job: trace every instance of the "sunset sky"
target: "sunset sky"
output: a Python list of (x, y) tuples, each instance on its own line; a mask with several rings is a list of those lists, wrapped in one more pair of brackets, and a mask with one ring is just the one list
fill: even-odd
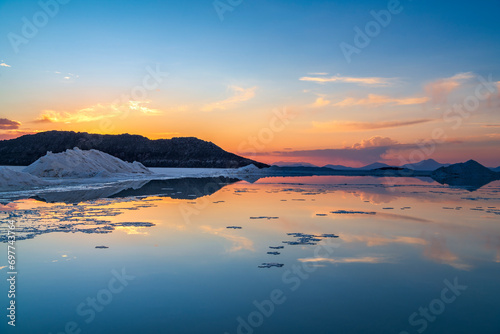
[(500, 1), (465, 2), (420, 0), (362, 1), (289, 0), (261, 1), (242, 0), (124, 1), (66, 0), (0, 1), (0, 140), (48, 130), (66, 130), (116, 134), (127, 133), (144, 135), (152, 139), (191, 136), (213, 142), (226, 150), (267, 163), (282, 161), (307, 161), (318, 165), (333, 164), (359, 166), (378, 161), (397, 165), (432, 158), (440, 162), (460, 162), (473, 158), (490, 167), (500, 166)]

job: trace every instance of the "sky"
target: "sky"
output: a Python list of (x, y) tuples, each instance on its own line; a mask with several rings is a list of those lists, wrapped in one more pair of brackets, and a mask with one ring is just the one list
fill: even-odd
[(191, 136), (213, 142), (228, 151), (264, 162), (309, 162), (317, 165), (340, 164), (357, 167), (378, 161), (398, 165), (432, 158), (445, 164), (474, 159), (487, 166), (500, 166), (500, 19), (500, 2), (432, 1), (423, 0), (357, 1), (294, 0), (256, 1), (247, 0), (121, 1), (70, 0), (0, 1), (0, 140), (51, 130), (79, 131), (111, 134), (132, 133), (154, 139)]

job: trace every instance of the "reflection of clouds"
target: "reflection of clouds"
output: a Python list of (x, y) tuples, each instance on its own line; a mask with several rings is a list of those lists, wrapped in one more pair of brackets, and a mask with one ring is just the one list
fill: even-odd
[(414, 245), (426, 245), (427, 241), (421, 238), (409, 237), (404, 236), (386, 237), (375, 235), (370, 236), (366, 235), (348, 235), (342, 234), (342, 241), (349, 243), (358, 242), (364, 243), (369, 247), (386, 245), (394, 243), (400, 243)]
[(486, 250), (490, 251), (494, 251), (496, 255), (495, 256), (494, 262), (499, 263), (500, 263), (500, 237), (496, 236), (497, 237), (493, 237), (489, 235), (487, 235), (485, 239), (485, 246)]
[[(353, 184), (354, 190), (344, 190), (344, 192), (369, 203), (375, 205), (387, 204), (399, 199), (404, 199), (422, 202), (423, 203), (454, 203), (458, 194), (456, 190), (446, 188), (437, 184), (434, 180), (427, 181), (416, 179), (411, 179), (403, 177), (399, 178), (381, 178), (381, 182), (385, 184), (368, 186), (364, 185), (360, 187)], [(413, 181), (406, 186), (407, 179)], [(410, 189), (413, 191), (408, 191)]]
[[(382, 246), (392, 244), (396, 244), (417, 245), (424, 246), (423, 255), (427, 258), (435, 262), (448, 265), (461, 270), (467, 270), (471, 269), (471, 265), (462, 262), (459, 256), (453, 253), (447, 248), (445, 239), (441, 236), (431, 236), (426, 238), (422, 238), (403, 236), (386, 237), (378, 235), (364, 235), (342, 234), (342, 241), (348, 243), (362, 242), (368, 247)], [(499, 247), (499, 252), (496, 254), (500, 254), (500, 244)], [(498, 255), (497, 256), (497, 260), (499, 260)]]
[(18, 209), (18, 205), (15, 203), (9, 203), (5, 205), (1, 204), (0, 205), (0, 211), (13, 211)]
[(372, 204), (386, 204), (391, 202), (397, 199), (399, 197), (393, 194), (384, 193), (382, 193), (387, 191), (384, 189), (377, 189), (381, 192), (379, 193), (371, 192), (361, 192), (357, 189), (355, 193), (352, 193), (353, 196), (359, 198), (363, 201), (367, 201)]
[(235, 252), (243, 250), (255, 251), (253, 241), (245, 237), (241, 236), (235, 235), (229, 232), (224, 228), (214, 228), (210, 226), (200, 226), (200, 229), (205, 232), (221, 237), (227, 240), (232, 242), (232, 247), (227, 252)]
[[(356, 209), (343, 209), (339, 211), (345, 211), (345, 213), (341, 213), (337, 212), (332, 216), (332, 212), (330, 208), (330, 216), (336, 219), (343, 218), (358, 218), (362, 217), (372, 219), (376, 218), (380, 218), (398, 220), (405, 220), (420, 223), (435, 223), (435, 222), (427, 219), (415, 217), (407, 215), (390, 213), (373, 211), (363, 211)], [(313, 212), (312, 216), (316, 216), (316, 212)], [(328, 209), (324, 209), (323, 212), (327, 212)], [(368, 214), (373, 213), (375, 214)]]
[(337, 263), (335, 264), (344, 263), (374, 263), (372, 264), (379, 263), (385, 263), (389, 262), (386, 258), (376, 257), (370, 257), (366, 256), (368, 257), (362, 257), (340, 258), (336, 259), (328, 258), (299, 258), (298, 261), (305, 263)]
[(126, 226), (118, 226), (114, 229), (116, 229), (116, 231), (120, 231), (125, 233), (129, 235), (149, 235), (149, 232), (148, 232), (146, 227)]
[(449, 265), (457, 269), (465, 270), (469, 270), (473, 266), (461, 262), (459, 257), (455, 254), (450, 251), (447, 247), (445, 238), (442, 236), (432, 236), (428, 238), (429, 242), (424, 249), (423, 255), (428, 258), (436, 262)]
[(424, 223), (434, 223), (433, 221), (421, 218), (414, 217), (406, 215), (396, 214), (381, 212), (379, 213), (378, 211), (377, 216), (390, 219), (406, 220), (415, 222)]

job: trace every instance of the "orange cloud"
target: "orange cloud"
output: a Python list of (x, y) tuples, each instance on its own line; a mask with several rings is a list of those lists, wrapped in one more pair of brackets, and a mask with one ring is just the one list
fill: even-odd
[(299, 262), (308, 263), (316, 263), (320, 262), (335, 263), (381, 263), (388, 262), (387, 260), (383, 258), (373, 257), (361, 257), (357, 258), (353, 257), (354, 258), (341, 258), (337, 259), (327, 258), (299, 258), (298, 260)]
[(313, 107), (321, 107), (329, 105), (331, 101), (327, 100), (323, 97), (318, 97), (312, 106)]
[(312, 122), (313, 128), (316, 130), (328, 132), (342, 132), (361, 131), (365, 131), (381, 129), (392, 128), (407, 126), (425, 123), (433, 121), (430, 119), (416, 119), (418, 120), (398, 121), (392, 121), (370, 122), (342, 122), (338, 121), (326, 122)]
[(343, 100), (333, 105), (336, 106), (342, 107), (351, 106), (374, 106), (391, 104), (394, 105), (410, 105), (421, 104), (426, 102), (430, 99), (426, 97), (395, 98), (391, 98), (391, 97), (373, 94), (369, 94), (367, 98), (358, 99), (350, 97)]
[(149, 108), (146, 106), (150, 101), (129, 101), (125, 103), (98, 104), (90, 107), (78, 110), (75, 112), (61, 112), (50, 110), (43, 111), (35, 122), (40, 123), (79, 123), (97, 121), (107, 118), (111, 118), (126, 114), (127, 112), (138, 111), (145, 115), (157, 115), (162, 113), (158, 110)]
[(338, 75), (330, 77), (316, 76), (310, 76), (302, 77), (298, 80), (302, 81), (306, 81), (320, 83), (340, 82), (345, 83), (352, 83), (360, 85), (365, 85), (386, 86), (391, 85), (395, 79), (378, 77), (358, 77), (360, 78), (352, 77), (345, 77)]
[(9, 130), (5, 133), (0, 134), (0, 140), (5, 140), (14, 139), (24, 135), (33, 134), (35, 134), (39, 131), (33, 131), (15, 130)]
[(368, 247), (381, 246), (396, 243), (406, 244), (411, 245), (427, 245), (427, 241), (421, 238), (398, 236), (391, 238), (379, 236), (373, 236), (351, 235), (342, 235), (342, 241), (349, 243), (358, 242), (365, 243)]

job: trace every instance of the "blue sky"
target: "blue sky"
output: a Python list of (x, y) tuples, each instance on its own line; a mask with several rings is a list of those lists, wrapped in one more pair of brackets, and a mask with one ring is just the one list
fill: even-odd
[[(23, 16), (30, 21), (41, 9), (38, 1), (0, 1), (0, 62), (7, 66), (0, 66), (0, 117), (21, 123), (18, 129), (4, 129), (4, 139), (24, 133), (53, 129), (99, 131), (96, 121), (71, 116), (99, 105), (99, 113), (105, 113), (108, 105), (143, 80), (148, 66), (160, 65), (169, 75), (157, 90), (151, 91), (143, 102), (156, 111), (153, 116), (133, 115), (126, 120), (116, 120), (115, 132), (133, 132), (151, 137), (193, 135), (212, 141), (234, 152), (241, 141), (266, 126), (274, 108), (288, 108), (298, 115), (295, 122), (266, 146), (264, 154), (290, 147), (296, 150), (352, 147), (373, 137), (390, 138), (400, 143), (409, 144), (420, 138), (421, 128), (407, 127), (405, 131), (359, 132), (349, 135), (332, 132), (328, 136), (311, 134), (308, 130), (314, 122), (354, 121), (382, 122), (440, 118), (444, 105), (402, 104), (381, 106), (379, 102), (370, 109), (357, 106), (343, 108), (338, 105), (345, 97), (363, 100), (370, 94), (394, 99), (424, 98), (428, 84), (468, 72), (470, 83), (460, 82), (463, 94), (473, 87), (477, 76), (491, 76), (494, 82), (500, 81), (500, 26), (498, 1), (470, 2), (407, 0), (399, 2), (400, 13), (391, 15), (391, 22), (372, 38), (369, 44), (347, 62), (339, 46), (343, 42), (354, 45), (354, 27), (364, 28), (367, 23), (374, 20), (370, 12), (386, 10), (390, 1), (243, 1), (220, 19), (212, 1), (72, 1), (59, 5), (58, 13), (16, 52), (9, 41), (9, 32), (22, 36)], [(331, 83), (299, 80), (304, 77), (319, 76), (328, 78), (336, 75), (345, 78), (389, 78), (390, 84), (376, 85), (343, 81)], [(498, 108), (491, 105), (480, 107), (490, 114), (466, 121), (479, 124), (499, 122)], [(480, 129), (467, 129), (467, 137), (480, 135)], [(219, 101), (227, 101), (217, 110), (208, 109)], [(35, 122), (50, 114), (46, 122)], [(227, 129), (216, 125), (235, 124)], [(491, 127), (485, 135), (496, 134)]]

